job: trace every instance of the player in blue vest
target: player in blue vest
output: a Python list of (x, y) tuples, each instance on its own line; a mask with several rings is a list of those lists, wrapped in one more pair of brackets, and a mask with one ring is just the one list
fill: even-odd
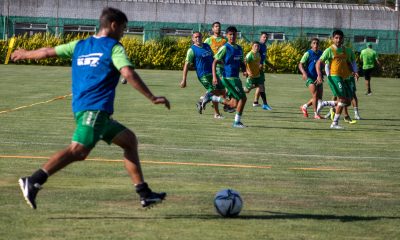
[(272, 107), (268, 104), (266, 94), (266, 90), (264, 82), (265, 82), (265, 74), (264, 69), (267, 65), (272, 68), (274, 67), (268, 62), (267, 57), (267, 46), (266, 44), (268, 39), (268, 35), (267, 32), (261, 32), (259, 43), (259, 52), (261, 57), (260, 64), (261, 73), (260, 71), (261, 82), (262, 80), (264, 87), (262, 90), (260, 87), (257, 87), (255, 92), (253, 104), (253, 107), (259, 107), (260, 105), (258, 101), (260, 95), (263, 102), (262, 108), (265, 110), (272, 110)]
[(197, 103), (197, 109), (201, 115), (208, 101), (212, 101), (214, 105), (214, 119), (221, 119), (225, 118), (220, 114), (218, 107), (218, 103), (227, 105), (229, 103), (222, 97), (225, 93), (225, 88), (219, 80), (214, 86), (213, 81), (212, 70), (213, 56), (213, 52), (210, 46), (206, 43), (202, 43), (202, 34), (199, 32), (193, 32), (192, 39), (193, 45), (188, 49), (183, 70), (182, 80), (180, 84), (181, 88), (185, 88), (187, 84), (187, 74), (189, 69), (189, 65), (193, 65), (196, 71), (198, 79), (207, 91), (203, 97), (202, 101)]
[(300, 107), (304, 117), (308, 118), (308, 113), (307, 108), (312, 105), (314, 112), (314, 119), (320, 119), (322, 118), (319, 114), (317, 107), (318, 107), (318, 102), (322, 101), (323, 90), (323, 86), (322, 81), (317, 81), (317, 77), (318, 77), (316, 69), (316, 63), (322, 55), (322, 51), (319, 48), (319, 39), (313, 38), (311, 41), (311, 48), (302, 57), (298, 66), (300, 71), (302, 74), (302, 79), (306, 82), (306, 86), (309, 90), (312, 96), (310, 100), (306, 103)]
[(20, 178), (19, 183), (25, 199), (32, 208), (36, 210), (36, 195), (50, 176), (73, 162), (84, 160), (89, 154), (99, 140), (103, 140), (109, 144), (113, 143), (123, 148), (125, 166), (140, 198), (141, 206), (147, 207), (160, 202), (167, 196), (165, 192), (157, 193), (152, 191), (144, 180), (138, 153), (138, 143), (136, 135), (130, 130), (117, 121), (112, 119), (115, 91), (120, 75), (124, 77), (130, 85), (141, 93), (153, 103), (165, 105), (170, 110), (169, 101), (164, 97), (154, 96), (139, 76), (135, 71), (119, 41), (123, 35), (128, 20), (125, 14), (118, 9), (110, 8), (104, 8), (100, 17), (100, 30), (96, 35), (83, 40), (78, 40), (52, 48), (43, 48), (36, 50), (28, 51), (21, 49), (14, 52), (11, 57), (13, 61), (28, 59), (40, 59), (52, 57), (72, 57), (72, 108), (77, 126), (73, 135), (71, 144), (66, 148), (56, 153), (38, 170), (30, 176)]
[(227, 90), (228, 94), (231, 98), (229, 103), (231, 108), (236, 108), (235, 121), (234, 119), (233, 127), (238, 128), (243, 128), (247, 127), (241, 122), (242, 115), (247, 99), (246, 95), (243, 89), (242, 83), (239, 77), (240, 70), (244, 73), (242, 74), (247, 77), (246, 68), (244, 62), (243, 51), (241, 47), (236, 44), (237, 34), (237, 30), (235, 26), (231, 26), (226, 29), (226, 35), (228, 42), (224, 46), (220, 48), (216, 55), (214, 57), (214, 61), (212, 66), (213, 76), (213, 81), (215, 85), (218, 80), (216, 71), (216, 67), (218, 63), (223, 63), (224, 68), (223, 75), (221, 80), (223, 84)]

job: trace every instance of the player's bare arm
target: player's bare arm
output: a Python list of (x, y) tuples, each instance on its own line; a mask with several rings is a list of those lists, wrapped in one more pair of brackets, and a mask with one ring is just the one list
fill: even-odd
[(215, 86), (218, 82), (216, 70), (216, 67), (218, 63), (222, 63), (222, 62), (216, 59), (215, 58), (212, 64), (212, 71), (213, 79), (213, 83)]
[(55, 57), (57, 56), (56, 52), (54, 48), (41, 48), (39, 49), (30, 51), (23, 49), (18, 49), (13, 52), (11, 56), (11, 60), (14, 61), (29, 59), (42, 59), (51, 57)]
[(298, 67), (300, 71), (302, 74), (302, 78), (303, 80), (307, 80), (308, 77), (306, 72), (304, 68), (302, 63), (299, 63)]
[(181, 80), (180, 85), (181, 88), (185, 88), (187, 83), (187, 75), (188, 71), (189, 63), (185, 62), (183, 70), (182, 82)]
[(126, 66), (120, 69), (120, 71), (121, 75), (127, 80), (130, 85), (141, 93), (153, 103), (156, 104), (164, 104), (169, 110), (170, 108), (170, 104), (167, 98), (166, 98), (162, 96), (154, 96), (150, 90), (146, 85), (141, 78), (136, 72), (135, 70), (128, 66)]
[(318, 74), (317, 81), (317, 82), (321, 83), (322, 82), (322, 78), (321, 65), (322, 63), (320, 59), (317, 61), (315, 68), (316, 66), (317, 76)]

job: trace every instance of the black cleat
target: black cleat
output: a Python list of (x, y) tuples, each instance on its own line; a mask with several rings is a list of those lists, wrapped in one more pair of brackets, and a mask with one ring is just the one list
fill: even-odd
[(197, 102), (196, 105), (197, 110), (199, 114), (202, 114), (203, 109), (202, 102)]
[(36, 209), (36, 201), (35, 201), (38, 191), (42, 188), (40, 184), (36, 183), (34, 184), (29, 181), (29, 177), (22, 177), (18, 181), (24, 197), (27, 203), (34, 209)]
[(142, 207), (146, 208), (149, 207), (154, 206), (154, 205), (162, 202), (165, 198), (167, 194), (168, 193), (163, 192), (159, 193), (154, 192), (150, 192), (146, 197), (141, 197), (140, 200)]

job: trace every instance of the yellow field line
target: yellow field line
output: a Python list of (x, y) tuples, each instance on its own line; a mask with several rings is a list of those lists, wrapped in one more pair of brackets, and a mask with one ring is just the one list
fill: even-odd
[(25, 108), (26, 108), (41, 104), (49, 103), (53, 101), (63, 99), (67, 97), (72, 96), (72, 94), (67, 94), (67, 95), (55, 97), (55, 98), (45, 101), (35, 103), (28, 105), (22, 106), (7, 110), (1, 111), (0, 110), (0, 114), (6, 113), (18, 110)]
[(288, 168), (288, 170), (296, 170), (313, 171), (359, 171), (355, 169), (336, 168), (297, 168), (293, 167), (295, 168)]
[[(221, 164), (205, 163), (201, 163), (179, 162), (171, 162), (157, 161), (145, 160), (141, 160), (141, 163), (150, 164), (171, 165), (179, 165), (198, 166), (219, 167), (243, 168), (267, 169), (271, 169), (273, 167), (269, 166), (246, 165), (240, 164)], [(26, 159), (48, 159), (48, 157), (38, 156), (22, 156), (4, 155), (0, 155), (0, 158), (5, 158)], [(94, 158), (87, 158), (86, 161), (90, 161), (109, 162), (123, 162), (123, 160)]]
[[(149, 164), (170, 165), (180, 165), (195, 166), (218, 167), (242, 168), (261, 169), (272, 169), (272, 166), (249, 165), (243, 164), (226, 164), (204, 163), (177, 162), (154, 161), (150, 160), (141, 160), (141, 163)], [(363, 170), (357, 169), (335, 168), (322, 167), (306, 168), (293, 167), (291, 168), (287, 168), (287, 170), (292, 170), (299, 171), (297, 170), (306, 171), (350, 171), (355, 172)], [(0, 155), (0, 158), (28, 159), (47, 159), (50, 157), (38, 156), (24, 156), (4, 155)], [(113, 159), (91, 158), (87, 158), (86, 161), (110, 162), (124, 162), (120, 159)], [(370, 171), (372, 170), (367, 170)]]

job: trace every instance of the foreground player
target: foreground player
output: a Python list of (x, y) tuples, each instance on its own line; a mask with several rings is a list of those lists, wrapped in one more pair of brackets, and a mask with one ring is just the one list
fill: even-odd
[(357, 67), (354, 54), (351, 49), (343, 46), (344, 38), (344, 33), (340, 30), (335, 30), (332, 35), (333, 45), (325, 50), (322, 55), (320, 59), (317, 61), (316, 68), (318, 76), (317, 81), (322, 81), (322, 77), (321, 64), (325, 63), (329, 64), (329, 68), (328, 83), (331, 89), (334, 96), (337, 97), (338, 102), (337, 104), (334, 118), (330, 128), (335, 129), (342, 129), (343, 127), (338, 124), (343, 108), (349, 105), (352, 98), (352, 90), (349, 85), (350, 80), (346, 80), (349, 76), (353, 76), (358, 79)]
[(323, 52), (319, 48), (319, 39), (313, 38), (311, 41), (311, 48), (302, 57), (298, 66), (300, 71), (302, 74), (302, 79), (306, 82), (306, 86), (309, 90), (311, 94), (311, 99), (306, 103), (302, 106), (300, 108), (302, 112), (304, 117), (308, 117), (307, 107), (312, 105), (314, 112), (314, 119), (321, 119), (321, 117), (317, 111), (317, 103), (322, 100), (323, 90), (323, 83), (317, 81), (317, 76), (318, 78), (317, 72), (315, 67), (316, 63), (321, 56)]
[(211, 98), (212, 102), (215, 103), (214, 108), (215, 113), (214, 114), (214, 119), (220, 119), (224, 118), (220, 113), (218, 107), (218, 103), (227, 104), (227, 101), (223, 98), (218, 96), (225, 94), (225, 88), (219, 80), (216, 85), (213, 85), (212, 66), (213, 60), (213, 53), (210, 47), (207, 43), (202, 43), (202, 34), (199, 32), (193, 32), (192, 39), (193, 45), (188, 49), (186, 58), (183, 70), (182, 80), (180, 84), (181, 88), (185, 88), (187, 84), (187, 76), (189, 65), (194, 64), (198, 78), (200, 82), (204, 87), (207, 91), (206, 95), (203, 98), (205, 104), (197, 103), (197, 107), (200, 114), (204, 108), (208, 98)]
[(43, 48), (31, 51), (22, 50), (16, 50), (11, 57), (13, 61), (28, 59), (40, 59), (52, 57), (72, 57), (72, 108), (77, 126), (72, 138), (72, 142), (67, 148), (56, 153), (38, 170), (28, 177), (19, 178), (20, 187), (27, 202), (32, 208), (36, 210), (36, 195), (50, 176), (73, 162), (84, 160), (89, 154), (99, 140), (103, 140), (109, 144), (113, 143), (123, 148), (125, 166), (140, 198), (140, 203), (144, 208), (160, 202), (166, 197), (166, 193), (157, 193), (152, 191), (144, 180), (138, 153), (138, 142), (135, 134), (130, 130), (112, 118), (115, 93), (115, 89), (118, 83), (120, 74), (127, 80), (130, 85), (141, 93), (154, 104), (163, 104), (170, 110), (170, 102), (164, 97), (154, 96), (134, 70), (125, 53), (123, 46), (118, 42), (122, 36), (128, 20), (125, 14), (118, 9), (110, 8), (104, 8), (100, 17), (100, 30), (96, 35), (83, 40), (74, 41), (54, 48)]
[(231, 107), (236, 108), (235, 119), (233, 125), (234, 128), (245, 128), (246, 126), (241, 122), (241, 118), (244, 108), (247, 99), (243, 89), (242, 83), (239, 77), (240, 69), (246, 77), (247, 75), (245, 67), (243, 60), (243, 51), (241, 47), (236, 44), (237, 34), (237, 30), (235, 26), (231, 26), (226, 29), (226, 35), (228, 42), (222, 47), (220, 49), (214, 57), (213, 66), (212, 64), (213, 81), (215, 85), (218, 81), (216, 67), (218, 63), (223, 63), (224, 67), (223, 76), (221, 80), (231, 98), (229, 103)]

